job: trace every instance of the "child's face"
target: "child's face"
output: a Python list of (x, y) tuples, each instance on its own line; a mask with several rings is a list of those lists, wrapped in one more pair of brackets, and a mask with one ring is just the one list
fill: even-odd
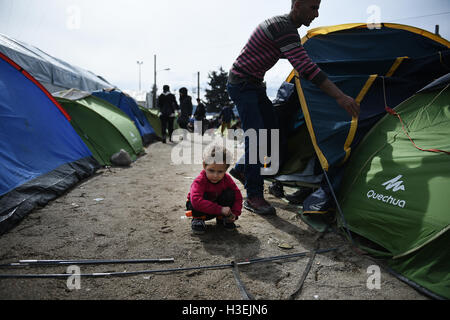
[(203, 166), (205, 170), (206, 174), (207, 177), (210, 182), (215, 184), (219, 182), (223, 179), (226, 172), (228, 168), (228, 165), (224, 164), (207, 164), (209, 165), (204, 164)]

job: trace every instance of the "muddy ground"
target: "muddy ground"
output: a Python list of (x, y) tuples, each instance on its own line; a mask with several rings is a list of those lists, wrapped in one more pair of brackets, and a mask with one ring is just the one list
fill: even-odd
[[(175, 262), (165, 264), (80, 266), (81, 273), (160, 269), (216, 265), (256, 258), (277, 256), (309, 251), (315, 249), (340, 248), (336, 251), (316, 255), (297, 300), (392, 300), (397, 299), (422, 300), (427, 298), (382, 269), (380, 289), (368, 290), (368, 267), (377, 263), (354, 251), (340, 235), (333, 232), (325, 234), (318, 240), (319, 234), (300, 220), (297, 214), (298, 208), (268, 194), (266, 198), (277, 208), (277, 216), (262, 217), (244, 210), (236, 231), (228, 232), (208, 221), (208, 233), (198, 237), (191, 233), (190, 220), (185, 217), (185, 199), (191, 183), (201, 170), (201, 165), (174, 165), (171, 160), (172, 144), (155, 143), (146, 148), (146, 153), (128, 168), (103, 168), (93, 177), (84, 181), (61, 197), (36, 210), (14, 229), (0, 238), (0, 264), (23, 259), (113, 259), (174, 258)], [(214, 270), (196, 270), (139, 275), (127, 277), (81, 278), (80, 289), (69, 289), (66, 279), (0, 279), (0, 299), (106, 300), (238, 300), (242, 298), (231, 268)], [(255, 299), (270, 300), (288, 300), (296, 290), (309, 261), (309, 256), (299, 258), (239, 266), (240, 278)], [(0, 273), (66, 273), (66, 266), (1, 270)], [(291, 249), (279, 248), (283, 244), (291, 245)], [(237, 182), (245, 195), (244, 188)]]

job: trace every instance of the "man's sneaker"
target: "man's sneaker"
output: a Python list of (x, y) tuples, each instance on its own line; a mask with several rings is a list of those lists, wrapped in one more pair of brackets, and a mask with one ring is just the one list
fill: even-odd
[(230, 175), (239, 181), (244, 185), (245, 185), (245, 175), (242, 173), (238, 171), (234, 168), (232, 168), (229, 173), (230, 173)]
[(256, 197), (252, 198), (248, 198), (244, 203), (244, 207), (248, 210), (257, 214), (262, 215), (275, 215), (276, 211), (274, 207), (267, 202), (263, 197)]
[(276, 181), (269, 186), (269, 193), (278, 198), (282, 198), (284, 197), (284, 193), (283, 186), (280, 182)]
[(199, 235), (205, 234), (206, 232), (206, 224), (203, 220), (199, 219), (193, 219), (191, 225), (192, 230), (194, 234)]
[(294, 193), (290, 195), (286, 195), (285, 197), (289, 202), (291, 204), (298, 205), (302, 205), (304, 201), (309, 195), (313, 193), (313, 189), (311, 188), (303, 187)]

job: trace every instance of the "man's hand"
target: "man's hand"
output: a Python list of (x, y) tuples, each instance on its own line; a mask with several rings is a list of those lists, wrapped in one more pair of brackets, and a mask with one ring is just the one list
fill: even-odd
[(343, 108), (353, 117), (358, 117), (360, 113), (360, 106), (354, 99), (344, 94), (343, 95), (336, 99), (337, 103)]
[(327, 78), (319, 87), (323, 91), (328, 95), (336, 100), (339, 105), (343, 108), (353, 117), (358, 117), (360, 112), (360, 107), (358, 103), (354, 99), (349, 96), (344, 94), (334, 83)]

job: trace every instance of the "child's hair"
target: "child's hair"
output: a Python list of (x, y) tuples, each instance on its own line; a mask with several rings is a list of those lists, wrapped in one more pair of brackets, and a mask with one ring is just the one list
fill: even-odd
[(220, 143), (211, 143), (213, 144), (208, 145), (204, 151), (203, 156), (203, 162), (205, 165), (214, 164), (226, 164), (228, 169), (231, 164), (233, 159), (233, 155)]

